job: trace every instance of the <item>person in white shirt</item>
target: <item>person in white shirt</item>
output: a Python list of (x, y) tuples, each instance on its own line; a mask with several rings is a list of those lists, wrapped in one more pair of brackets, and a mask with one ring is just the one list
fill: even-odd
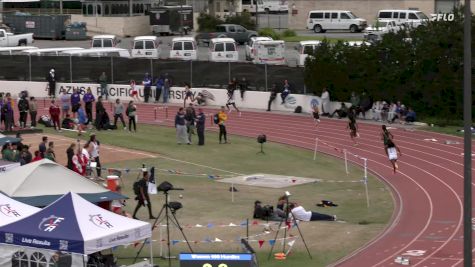
[(100, 162), (99, 153), (100, 142), (96, 139), (96, 135), (94, 134), (92, 134), (88, 143), (91, 145), (91, 160), (95, 162), (96, 162), (96, 166), (97, 176), (100, 177), (101, 177), (101, 166)]
[(328, 90), (327, 92), (327, 88), (323, 88), (322, 95), (321, 93), (322, 109), (322, 115), (325, 116), (329, 116), (330, 114), (330, 96)]
[(323, 214), (311, 211), (307, 211), (301, 206), (296, 203), (292, 203), (289, 205), (290, 211), (291, 209), (290, 216), (294, 216), (296, 220), (305, 221), (336, 221), (336, 217), (335, 215), (331, 215)]

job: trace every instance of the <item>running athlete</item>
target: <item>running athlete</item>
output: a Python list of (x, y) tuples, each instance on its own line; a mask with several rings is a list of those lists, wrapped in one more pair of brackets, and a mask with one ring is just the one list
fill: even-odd
[(234, 92), (236, 89), (236, 84), (232, 81), (230, 81), (227, 88), (227, 93), (228, 99), (226, 105), (226, 106), (229, 114), (231, 111), (231, 110), (229, 106), (232, 105), (240, 115), (240, 111), (236, 106), (234, 98)]
[(314, 119), (315, 125), (316, 126), (318, 126), (319, 122), (320, 124), (319, 110), (318, 106), (314, 106), (312, 114)]
[(394, 137), (387, 129), (386, 125), (382, 125), (381, 139), (383, 140), (384, 146), (385, 151), (386, 151), (388, 146), (387, 145), (389, 140), (392, 140)]
[(387, 144), (386, 153), (393, 167), (393, 172), (396, 173), (398, 168), (397, 160), (398, 158), (398, 152), (400, 157), (402, 154), (400, 150), (395, 144), (392, 140), (393, 139), (388, 139)]
[(185, 92), (184, 103), (184, 107), (186, 107), (186, 103), (187, 99), (190, 99), (191, 102), (194, 102), (194, 97), (193, 92), (192, 92), (189, 84), (187, 83), (185, 83)]
[(348, 116), (349, 120), (348, 127), (346, 127), (350, 129), (350, 136), (353, 141), (355, 146), (357, 145), (357, 143), (355, 139), (357, 137), (359, 137), (357, 124), (356, 122), (355, 113), (354, 109), (350, 109)]

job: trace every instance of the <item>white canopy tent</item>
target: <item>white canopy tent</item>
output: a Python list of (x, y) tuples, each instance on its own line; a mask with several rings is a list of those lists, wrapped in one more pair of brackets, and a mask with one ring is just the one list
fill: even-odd
[(88, 200), (95, 203), (127, 198), (126, 197), (111, 191), (80, 175), (75, 172), (70, 170), (65, 167), (47, 159), (46, 159), (15, 168), (15, 171), (0, 173), (0, 191), (14, 199), (33, 206), (42, 207), (47, 206), (65, 194), (72, 190)]
[(31, 206), (27, 205), (10, 198), (5, 195), (0, 193), (0, 226), (3, 226), (12, 223), (29, 216), (39, 211), (41, 209)]

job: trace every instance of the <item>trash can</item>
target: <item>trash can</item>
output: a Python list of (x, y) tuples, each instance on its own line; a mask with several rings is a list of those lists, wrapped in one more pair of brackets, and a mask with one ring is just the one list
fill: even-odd
[(115, 175), (111, 175), (107, 176), (107, 188), (112, 191), (115, 192), (119, 183), (119, 177)]

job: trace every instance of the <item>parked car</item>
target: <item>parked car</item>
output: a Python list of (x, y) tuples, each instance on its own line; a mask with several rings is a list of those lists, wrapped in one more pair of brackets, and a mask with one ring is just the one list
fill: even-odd
[(270, 41), (274, 40), (270, 37), (266, 37), (262, 36), (263, 37), (251, 37), (249, 41), (246, 44), (245, 48), (245, 52), (246, 60), (252, 61), (254, 56), (254, 51), (256, 48), (258, 40), (259, 41)]
[(397, 25), (396, 21), (392, 20), (388, 20), (384, 21), (380, 20), (381, 21), (376, 21), (376, 23), (375, 24), (371, 26), (366, 28), (364, 32), (364, 36), (365, 40), (370, 41), (378, 41), (382, 40), (382, 36), (390, 32), (395, 32), (393, 33), (400, 31), (405, 26), (401, 25)]
[(160, 54), (160, 42), (158, 41), (158, 37), (154, 36), (139, 36), (134, 38), (131, 54), (133, 58), (151, 58), (158, 59)]
[(91, 48), (111, 48), (116, 47), (119, 42), (120, 44), (120, 42), (116, 37), (115, 35), (94, 35), (91, 42)]
[(298, 62), (297, 65), (303, 67), (308, 56), (314, 53), (318, 48), (321, 44), (321, 41), (315, 40), (310, 40), (308, 41), (300, 41), (296, 48), (298, 55), (298, 59), (297, 57)]
[(248, 30), (242, 26), (233, 24), (219, 24), (214, 32), (204, 32), (197, 34), (196, 39), (199, 43), (207, 44), (209, 46), (211, 38), (219, 38), (228, 37), (234, 39), (237, 43), (242, 44), (249, 42), (250, 38), (258, 36), (258, 33), (255, 31)]
[(354, 15), (351, 11), (337, 10), (314, 10), (309, 12), (308, 16), (307, 25), (307, 29), (312, 30), (316, 33), (320, 33), (324, 32), (328, 30), (348, 30), (353, 33), (361, 31), (365, 29), (367, 25), (367, 21)]
[(229, 62), (233, 61), (234, 62), (238, 61), (238, 53), (236, 45), (234, 39), (228, 38), (215, 38), (211, 39), (209, 55), (209, 60), (216, 62)]
[(429, 19), (423, 12), (416, 10), (379, 10), (377, 18), (382, 21), (387, 20), (395, 20), (397, 25), (405, 24), (414, 27), (418, 27), (427, 23)]
[(33, 35), (32, 33), (20, 34), (15, 35), (15, 34), (7, 32), (6, 30), (2, 29), (0, 29), (0, 47), (1, 47), (24, 46), (32, 44), (34, 42)]
[(172, 39), (172, 43), (170, 53), (170, 59), (192, 60), (196, 60), (197, 58), (197, 48), (195, 39), (192, 37), (177, 37)]
[(264, 12), (269, 13), (287, 13), (288, 11), (288, 1), (286, 0), (264, 0), (262, 4), (262, 8)]
[(286, 64), (285, 57), (285, 42), (281, 40), (277, 40), (275, 41), (260, 41), (256, 42), (256, 48), (254, 51), (253, 59), (253, 63), (258, 64), (281, 65)]

